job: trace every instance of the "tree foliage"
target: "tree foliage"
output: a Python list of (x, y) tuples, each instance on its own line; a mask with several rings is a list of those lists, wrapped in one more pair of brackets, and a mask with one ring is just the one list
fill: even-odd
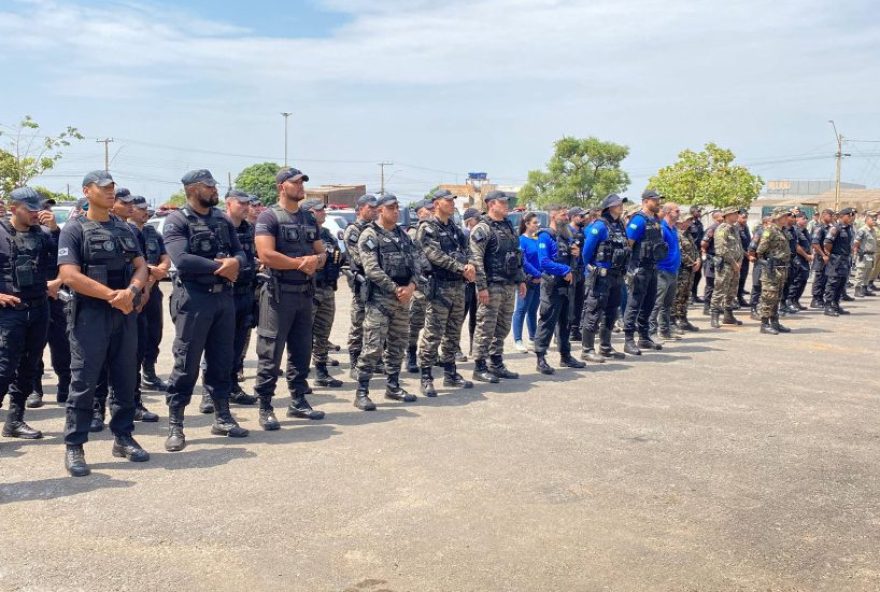
[(235, 179), (235, 187), (240, 190), (257, 195), (262, 202), (267, 205), (274, 204), (277, 200), (278, 192), (275, 177), (281, 168), (278, 164), (270, 162), (265, 162), (252, 165), (242, 170)]
[(736, 206), (747, 207), (758, 195), (764, 183), (762, 177), (752, 174), (745, 166), (733, 164), (735, 156), (732, 151), (720, 147), (713, 143), (707, 143), (703, 151), (695, 152), (689, 149), (684, 150), (679, 154), (677, 162), (661, 169), (650, 179), (649, 184), (670, 200), (683, 204), (709, 204), (716, 207)]
[(8, 130), (0, 130), (0, 136), (4, 143), (0, 151), (0, 194), (7, 195), (15, 188), (24, 186), (32, 179), (52, 169), (63, 156), (62, 151), (75, 140), (81, 140), (85, 137), (75, 128), (70, 126), (55, 136), (41, 134), (39, 124), (29, 116), (25, 116), (15, 127)]
[(528, 180), (517, 195), (518, 203), (534, 202), (540, 205), (557, 204), (586, 207), (597, 205), (606, 195), (625, 191), (630, 183), (629, 175), (619, 167), (628, 154), (628, 147), (611, 142), (606, 142), (593, 137), (583, 139), (567, 136), (556, 141), (554, 153), (547, 165), (547, 170), (533, 170), (528, 173)]
[(32, 188), (41, 195), (43, 199), (54, 199), (57, 203), (66, 202), (72, 202), (76, 200), (77, 197), (69, 196), (65, 193), (54, 192), (43, 186), (35, 186)]
[(186, 196), (184, 190), (179, 190), (174, 193), (167, 199), (163, 205), (182, 207), (186, 204)]

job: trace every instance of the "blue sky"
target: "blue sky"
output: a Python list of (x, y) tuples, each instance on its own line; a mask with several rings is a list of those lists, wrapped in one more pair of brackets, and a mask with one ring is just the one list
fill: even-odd
[[(361, 182), (377, 189), (380, 160), (396, 163), (385, 171), (390, 188), (403, 195), (420, 195), (437, 182), (461, 180), (468, 171), (485, 170), (494, 181), (521, 184), (529, 169), (543, 166), (561, 135), (594, 136), (628, 145), (632, 151), (624, 164), (633, 181), (629, 194), (638, 194), (654, 171), (674, 160), (677, 152), (712, 141), (729, 148), (766, 178), (831, 178), (834, 171), (832, 117), (846, 137), (879, 140), (880, 24), (869, 1), (792, 0), (698, 3), (687, 0), (451, 0), (441, 3), (418, 0), (315, 0), (311, 2), (226, 2), (6, 0), (0, 3), (0, 67), (6, 83), (0, 97), (0, 125), (9, 125), (29, 113), (50, 132), (74, 124), (86, 135), (41, 183), (57, 191), (78, 183), (86, 170), (103, 166), (103, 147), (94, 140), (113, 136), (111, 169), (119, 182), (157, 201), (178, 189), (177, 181), (188, 168), (210, 168), (219, 179), (254, 162), (283, 159), (282, 111), (290, 111), (291, 160), (310, 174), (313, 184)], [(843, 179), (880, 187), (880, 144), (853, 142)]]

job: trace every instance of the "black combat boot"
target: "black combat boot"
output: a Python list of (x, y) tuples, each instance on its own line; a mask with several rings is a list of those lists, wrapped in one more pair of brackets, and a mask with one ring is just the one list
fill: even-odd
[(500, 379), (519, 379), (519, 374), (508, 369), (505, 367), (502, 355), (492, 355), (490, 358), (489, 372), (496, 377)]
[(760, 333), (765, 334), (777, 335), (778, 331), (770, 324), (770, 319), (766, 318), (762, 318), (761, 321)]
[(546, 354), (541, 353), (537, 354), (536, 353), (537, 359), (536, 369), (542, 374), (547, 375), (551, 375), (555, 373), (555, 370), (547, 363), (545, 355)]
[(224, 398), (218, 398), (215, 402), (215, 421), (211, 428), (211, 433), (215, 435), (223, 435), (234, 438), (241, 438), (246, 437), (250, 434), (248, 430), (240, 426), (230, 412), (229, 400)]
[(387, 375), (385, 395), (385, 398), (405, 402), (412, 402), (416, 401), (416, 396), (408, 392), (399, 385), (399, 373), (394, 372)]
[(321, 386), (333, 388), (338, 388), (342, 386), (343, 382), (330, 376), (326, 363), (315, 363), (316, 377), (315, 383)]
[(815, 298), (814, 297), (811, 301), (809, 308), (814, 309), (821, 309), (825, 308), (825, 303), (823, 299)]
[(778, 315), (770, 318), (770, 322), (771, 326), (779, 333), (790, 333), (791, 331), (790, 329), (780, 324)]
[(85, 460), (84, 453), (82, 445), (66, 445), (65, 464), (66, 469), (71, 476), (78, 477), (86, 476), (90, 474), (90, 470)]
[(214, 402), (211, 397), (203, 386), (203, 389), (199, 406), (199, 411), (204, 414), (211, 414), (215, 412), (215, 407)]
[(23, 420), (24, 408), (20, 401), (13, 399), (10, 404), (10, 406), (2, 431), (2, 437), (8, 437), (26, 439), (39, 439), (43, 437), (42, 431), (33, 429)]
[(841, 307), (839, 303), (838, 303), (836, 304), (835, 305), (835, 309), (839, 316), (840, 315), (847, 315), (851, 314), (850, 311), (846, 310)]
[(27, 397), (25, 405), (28, 408), (39, 408), (43, 406), (43, 395), (42, 386), (41, 382), (37, 382), (34, 389), (31, 394)]
[(583, 337), (580, 327), (572, 326), (570, 332), (570, 341), (582, 341)]
[(687, 314), (679, 318), (679, 328), (686, 332), (698, 332), (699, 328), (692, 324), (687, 317)]
[(419, 368), (417, 357), (417, 346), (409, 346), (407, 350), (407, 372), (412, 373), (418, 373), (420, 369)]
[(637, 343), (639, 349), (644, 350), (654, 350), (658, 351), (662, 350), (662, 345), (653, 341), (649, 336), (640, 336), (640, 337)]
[(798, 314), (801, 310), (797, 307), (796, 307), (791, 299), (785, 299), (784, 306), (789, 314)]
[(595, 351), (595, 342), (596, 334), (592, 332), (584, 332), (582, 338), (582, 350), (581, 357), (582, 359), (596, 363), (604, 363), (604, 357), (599, 354)]
[(585, 363), (578, 360), (572, 356), (571, 356), (570, 352), (566, 354), (561, 354), (560, 359), (560, 366), (565, 367), (576, 369), (581, 369), (586, 367)]
[(244, 392), (240, 385), (234, 381), (230, 393), (229, 402), (235, 404), (248, 406), (253, 405), (257, 402), (257, 398)]
[(740, 320), (736, 319), (731, 309), (725, 309), (723, 315), (722, 323), (726, 325), (734, 325), (739, 326), (743, 324)]
[(273, 406), (271, 404), (271, 398), (267, 396), (259, 396), (259, 425), (266, 431), (275, 431), (280, 429), (280, 424), (275, 415)]
[(674, 334), (675, 338), (680, 338), (684, 336), (685, 332), (683, 328), (679, 318), (675, 317), (670, 327), (670, 332)]
[(843, 296), (842, 294), (841, 300), (850, 302), (854, 300), (854, 298), (844, 291)]
[(183, 431), (184, 423), (184, 408), (178, 407), (169, 407), (169, 434), (164, 444), (166, 451), (171, 452), (182, 451), (186, 445), (185, 435)]
[(710, 326), (713, 328), (720, 328), (720, 318), (721, 314), (720, 311), (712, 310), (710, 318)]
[(132, 462), (147, 462), (150, 458), (150, 454), (140, 446), (130, 433), (115, 436), (112, 451), (113, 457), (125, 458)]
[(356, 397), (354, 403), (355, 407), (364, 411), (373, 411), (377, 408), (369, 396), (369, 388), (370, 374), (363, 372), (358, 374), (358, 386), (356, 392)]
[(614, 349), (611, 344), (611, 338), (612, 332), (610, 328), (603, 327), (600, 331), (600, 347), (599, 352), (602, 357), (616, 359), (625, 359), (625, 354)]
[(89, 432), (102, 432), (106, 424), (104, 422), (106, 406), (106, 402), (95, 398), (93, 406), (93, 413), (89, 428)]
[(454, 362), (444, 363), (444, 378), (443, 385), (447, 387), (465, 388), (466, 389), (473, 388), (473, 383), (465, 379), (458, 373), (456, 363)]
[(481, 382), (496, 384), (500, 382), (498, 378), (489, 371), (485, 359), (475, 359), (473, 374), (472, 376), (474, 380)]
[(350, 361), (350, 366), (349, 375), (353, 380), (357, 381), (358, 379), (359, 372), (357, 368), (357, 363), (359, 356), (360, 351), (356, 353), (350, 353), (349, 357)]
[(165, 381), (158, 377), (155, 371), (155, 367), (153, 363), (144, 362), (143, 365), (141, 375), (141, 383), (145, 389), (163, 392), (167, 391), (169, 385), (167, 381)]
[(295, 417), (312, 420), (322, 420), (326, 414), (322, 411), (314, 410), (307, 401), (304, 393), (293, 393), (291, 402), (287, 409), (286, 413), (287, 417)]
[(136, 402), (134, 420), (137, 421), (147, 423), (154, 423), (159, 421), (159, 417), (156, 413), (149, 411), (143, 404), (139, 397)]
[(624, 350), (625, 353), (630, 355), (641, 356), (641, 351), (635, 341), (633, 333), (625, 333)]
[(824, 309), (824, 316), (838, 317), (839, 315), (837, 309), (832, 305), (826, 305)]
[(421, 368), (421, 372), (420, 387), (422, 395), (426, 397), (437, 397), (437, 392), (433, 384), (432, 366), (426, 366)]

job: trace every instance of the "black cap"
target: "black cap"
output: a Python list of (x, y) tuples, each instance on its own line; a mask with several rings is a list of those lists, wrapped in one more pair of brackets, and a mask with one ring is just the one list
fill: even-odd
[(301, 205), (302, 209), (310, 211), (320, 210), (324, 210), (325, 206), (323, 200), (319, 199), (310, 199), (304, 201)]
[(85, 187), (93, 183), (101, 187), (105, 187), (115, 182), (109, 172), (102, 170), (96, 170), (85, 175), (82, 182), (82, 186)]
[(602, 202), (600, 205), (600, 209), (603, 210), (616, 206), (623, 204), (623, 199), (619, 195), (615, 194), (609, 194)]
[(432, 202), (439, 199), (455, 199), (456, 196), (446, 189), (438, 189), (431, 194), (430, 201)]
[(200, 183), (210, 187), (214, 187), (218, 184), (208, 169), (199, 169), (187, 172), (181, 179), (182, 184), (185, 186), (193, 184)]
[(663, 196), (654, 189), (646, 189), (642, 195), (642, 201), (649, 199), (653, 199), (660, 200)]
[(703, 211), (702, 210), (701, 206), (697, 205), (692, 205), (689, 210), (692, 214), (700, 213)]
[(366, 194), (356, 199), (356, 204), (358, 208), (365, 206), (376, 207), (377, 197), (371, 194)]
[(568, 209), (567, 215), (571, 218), (578, 216), (581, 216), (587, 213), (584, 209), (576, 206)]
[(493, 200), (510, 201), (505, 193), (501, 191), (493, 190), (488, 193), (484, 198), (484, 202), (488, 203)]
[(30, 211), (34, 212), (42, 210), (44, 205), (44, 198), (35, 190), (29, 187), (21, 187), (13, 190), (10, 195), (10, 201), (14, 203), (19, 203), (25, 206)]
[(142, 196), (134, 196), (132, 203), (134, 207), (139, 209), (146, 210), (148, 209), (148, 204), (146, 198)]
[(744, 208), (740, 208), (737, 212), (741, 215), (747, 215), (748, 213), (748, 209)]
[(853, 208), (849, 207), (843, 209), (838, 212), (838, 215), (854, 215), (857, 211)]
[(388, 193), (380, 194), (377, 198), (376, 206), (379, 207), (398, 204), (398, 199), (394, 194)]
[(473, 218), (478, 218), (480, 215), (480, 211), (475, 208), (467, 208), (462, 216), (463, 220), (467, 220)]
[(292, 179), (294, 180), (301, 179), (305, 182), (309, 182), (309, 177), (296, 168), (283, 168), (276, 175), (276, 183), (280, 184)]
[(227, 193), (225, 197), (226, 200), (233, 199), (241, 203), (245, 203), (250, 204), (252, 201), (252, 196), (249, 194), (243, 191), (235, 189), (230, 189)]
[(115, 199), (127, 204), (134, 203), (136, 196), (132, 195), (130, 191), (126, 188), (121, 187), (116, 189), (115, 195)]

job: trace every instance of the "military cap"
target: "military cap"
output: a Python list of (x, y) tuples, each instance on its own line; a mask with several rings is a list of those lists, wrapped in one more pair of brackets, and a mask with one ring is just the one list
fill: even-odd
[(853, 208), (849, 207), (843, 209), (838, 212), (838, 215), (854, 215), (857, 211)]
[(799, 213), (795, 214), (795, 218), (802, 218), (806, 219), (807, 217), (806, 213), (803, 212), (803, 211), (799, 211), (797, 212)]
[(464, 212), (462, 216), (463, 220), (467, 220), (473, 218), (478, 218), (480, 215), (480, 211), (475, 208), (467, 208)]
[(295, 168), (285, 168), (276, 173), (276, 183), (280, 184), (292, 179), (293, 180), (301, 179), (305, 182), (309, 182), (309, 176), (303, 173), (299, 170)]
[(747, 215), (748, 213), (748, 209), (746, 208), (740, 208), (737, 212), (741, 215)]
[(10, 195), (10, 201), (14, 203), (19, 203), (25, 206), (31, 212), (43, 210), (44, 201), (43, 197), (35, 190), (29, 187), (21, 187), (13, 190)]
[(421, 209), (427, 207), (427, 203), (428, 204), (432, 203), (428, 200), (423, 198), (423, 200), (419, 200), (412, 202), (409, 206), (412, 210), (417, 212)]
[(491, 201), (496, 200), (505, 201), (505, 202), (509, 201), (507, 195), (501, 191), (493, 190), (488, 193), (484, 198), (484, 202), (488, 203)]
[(192, 170), (186, 173), (181, 179), (181, 183), (185, 186), (200, 183), (210, 187), (214, 187), (218, 184), (208, 169), (198, 169), (196, 170)]
[(395, 194), (389, 193), (383, 193), (385, 194), (380, 194), (377, 198), (376, 206), (378, 207), (394, 205), (398, 205), (398, 200)]
[(587, 213), (584, 209), (576, 206), (568, 209), (567, 215), (571, 218), (584, 215)]
[(311, 211), (318, 210), (324, 210), (325, 205), (322, 199), (310, 199), (303, 202), (301, 207), (305, 210)]
[(600, 209), (605, 210), (615, 206), (622, 205), (624, 202), (620, 196), (616, 194), (610, 194), (600, 203)]
[(432, 202), (439, 199), (454, 199), (457, 197), (447, 189), (438, 189), (431, 194), (430, 201)]
[(126, 204), (133, 204), (137, 196), (131, 194), (130, 190), (126, 188), (122, 187), (123, 188), (117, 188), (115, 194), (115, 199), (120, 201)]
[(660, 200), (663, 196), (655, 190), (649, 188), (643, 192), (641, 197), (642, 201), (649, 199), (653, 199)]
[(772, 212), (772, 218), (778, 218), (784, 216), (790, 216), (791, 214), (790, 210), (784, 207), (776, 207)]
[(877, 212), (872, 210), (869, 210), (865, 212), (865, 216), (868, 217), (875, 217), (877, 216)]
[(722, 208), (720, 211), (721, 215), (724, 216), (731, 214), (738, 214), (740, 209), (735, 206), (727, 206), (729, 207)]
[(242, 203), (251, 203), (253, 199), (253, 196), (243, 191), (235, 189), (231, 189), (226, 193), (225, 200), (233, 199)]
[(148, 204), (146, 198), (142, 196), (135, 196), (132, 202), (134, 207), (143, 210), (148, 210)]
[(358, 208), (365, 206), (375, 207), (377, 200), (375, 196), (371, 194), (366, 194), (356, 199), (356, 204)]
[(82, 182), (82, 186), (85, 187), (93, 183), (101, 187), (106, 187), (115, 182), (109, 172), (102, 170), (96, 170), (85, 175)]
[(835, 213), (833, 209), (829, 208), (824, 208), (821, 213), (824, 214), (829, 214), (834, 215)]

